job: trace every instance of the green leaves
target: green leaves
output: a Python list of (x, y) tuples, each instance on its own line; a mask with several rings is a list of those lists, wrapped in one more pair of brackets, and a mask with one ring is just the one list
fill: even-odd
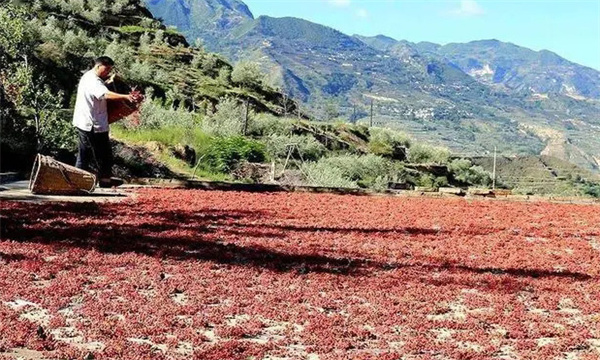
[(9, 61), (13, 61), (31, 52), (34, 41), (34, 35), (32, 29), (27, 23), (26, 13), (23, 9), (15, 7), (9, 4), (4, 4), (0, 10), (0, 69), (4, 68)]
[(238, 83), (244, 87), (250, 88), (262, 85), (262, 79), (264, 76), (261, 72), (258, 64), (254, 62), (246, 61), (242, 61), (236, 64), (231, 74), (231, 79), (234, 83)]
[(448, 165), (448, 169), (452, 174), (455, 180), (464, 183), (468, 185), (476, 185), (489, 186), (492, 182), (491, 175), (480, 166), (473, 166), (470, 160), (466, 159), (458, 159), (453, 161)]
[(230, 172), (239, 162), (244, 160), (250, 162), (262, 162), (266, 158), (264, 145), (256, 141), (240, 136), (232, 136), (234, 137), (217, 138), (213, 141), (207, 150), (205, 157), (209, 166), (215, 170), (222, 172)]

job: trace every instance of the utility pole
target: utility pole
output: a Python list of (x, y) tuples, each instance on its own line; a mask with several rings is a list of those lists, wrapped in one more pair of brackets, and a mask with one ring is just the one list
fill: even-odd
[(373, 103), (374, 103), (373, 99), (371, 99), (370, 112), (370, 127), (374, 126), (373, 125)]
[(246, 98), (245, 110), (245, 114), (243, 128), (243, 135), (246, 136), (247, 134), (248, 126), (249, 108), (249, 98)]
[(497, 148), (495, 145), (494, 150), (494, 154), (493, 171), (493, 190), (495, 190), (496, 184), (496, 174), (497, 156)]

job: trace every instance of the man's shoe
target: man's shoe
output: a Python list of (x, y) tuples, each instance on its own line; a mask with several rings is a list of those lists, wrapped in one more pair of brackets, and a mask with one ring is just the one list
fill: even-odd
[(116, 177), (111, 177), (111, 180), (110, 178), (113, 187), (117, 187), (122, 185), (124, 184), (124, 180), (121, 179)]
[(108, 178), (100, 179), (99, 182), (98, 186), (101, 188), (106, 188), (117, 187), (123, 184), (124, 182), (123, 180), (118, 178), (112, 177), (113, 178)]

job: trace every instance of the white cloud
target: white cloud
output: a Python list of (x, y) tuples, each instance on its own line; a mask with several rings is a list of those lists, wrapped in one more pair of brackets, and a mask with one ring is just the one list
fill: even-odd
[(339, 7), (346, 7), (350, 5), (351, 4), (351, 0), (326, 0), (328, 3), (334, 6)]
[(451, 14), (459, 16), (476, 16), (483, 15), (485, 12), (483, 8), (478, 4), (476, 0), (461, 0), (459, 7), (451, 11)]
[(361, 18), (368, 18), (369, 16), (369, 14), (367, 10), (363, 8), (361, 8), (356, 11), (356, 16), (360, 17)]

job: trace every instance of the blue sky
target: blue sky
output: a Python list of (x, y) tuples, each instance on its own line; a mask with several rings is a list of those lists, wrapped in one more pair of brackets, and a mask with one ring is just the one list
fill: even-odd
[(464, 0), (244, 0), (255, 16), (266, 15), (277, 17), (294, 16), (329, 26), (348, 34), (374, 35), (382, 34), (415, 42), (428, 41), (444, 44), (452, 42), (465, 42), (484, 39), (496, 39), (509, 42), (536, 50), (546, 49), (555, 52), (569, 60), (600, 70), (600, 0)]

